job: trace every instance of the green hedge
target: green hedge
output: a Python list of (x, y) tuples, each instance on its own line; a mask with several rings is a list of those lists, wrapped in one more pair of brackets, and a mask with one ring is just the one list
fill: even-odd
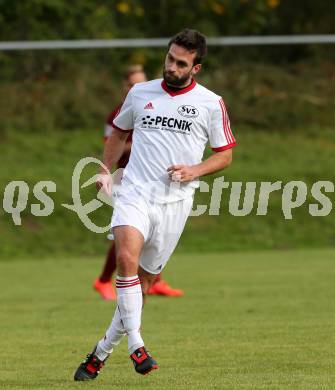
[[(238, 60), (231, 64), (225, 62), (220, 69), (210, 64), (205, 64), (204, 69), (200, 75), (199, 81), (222, 96), (226, 102), (234, 126), (247, 126), (256, 130), (265, 130), (278, 129), (286, 131), (302, 128), (332, 127), (335, 122), (335, 102), (332, 95), (335, 89), (334, 62), (328, 61), (307, 61), (279, 66), (263, 63), (254, 63)], [(2, 119), (0, 134), (9, 131), (31, 132), (61, 130), (88, 129), (96, 128), (100, 130), (109, 111), (120, 101), (122, 94), (119, 74), (114, 71), (113, 64), (90, 67), (84, 63), (79, 66), (72, 65), (67, 72), (62, 72), (55, 79), (46, 75), (27, 80), (3, 83), (0, 89), (0, 99), (7, 103), (0, 105), (0, 115)], [(161, 63), (148, 60), (148, 77), (161, 77)], [(209, 56), (214, 56), (215, 52), (210, 51)]]
[[(317, 202), (311, 195), (310, 189), (313, 183), (320, 180), (334, 181), (333, 168), (335, 164), (334, 146), (335, 142), (334, 129), (324, 129), (318, 128), (306, 134), (303, 128), (291, 133), (283, 133), (279, 131), (267, 132), (235, 127), (234, 131), (238, 141), (238, 145), (234, 152), (234, 163), (224, 174), (227, 182), (266, 181), (281, 181), (302, 180), (308, 185), (308, 198), (304, 205), (293, 211), (293, 220), (285, 220), (281, 208), (282, 202), (280, 190), (271, 196), (268, 216), (256, 216), (256, 206), (247, 217), (233, 217), (228, 211), (228, 202), (229, 190), (223, 190), (220, 216), (211, 216), (207, 213), (200, 217), (190, 218), (179, 247), (180, 251), (186, 252), (265, 249), (275, 248), (324, 247), (335, 245), (335, 227), (334, 210), (327, 217), (312, 217), (308, 211), (308, 204)], [(3, 163), (0, 168), (0, 192), (3, 196), (5, 184), (13, 180), (23, 180), (28, 183), (30, 190), (28, 206), (22, 214), (22, 226), (15, 226), (10, 215), (0, 209), (0, 237), (1, 257), (13, 258), (20, 256), (46, 256), (52, 253), (61, 256), (72, 254), (104, 254), (108, 244), (105, 234), (95, 234), (84, 227), (76, 214), (60, 205), (64, 203), (71, 204), (71, 177), (75, 165), (80, 158), (88, 156), (101, 157), (102, 146), (100, 133), (95, 129), (69, 132), (52, 132), (46, 136), (41, 133), (10, 133), (0, 145), (0, 152)], [(55, 205), (55, 212), (49, 217), (36, 217), (31, 214), (30, 207), (32, 203), (39, 203), (32, 195), (33, 186), (40, 180), (53, 180), (57, 186), (57, 193), (50, 193)], [(101, 226), (106, 226), (110, 220), (112, 210), (105, 205), (90, 216)], [(83, 204), (96, 197), (95, 185), (91, 186), (81, 191)], [(197, 192), (195, 204), (208, 204), (208, 194)], [(92, 166), (85, 171), (84, 180), (96, 173), (97, 166)], [(333, 205), (335, 201), (334, 193), (328, 193)], [(208, 184), (212, 185), (213, 177), (207, 177)]]

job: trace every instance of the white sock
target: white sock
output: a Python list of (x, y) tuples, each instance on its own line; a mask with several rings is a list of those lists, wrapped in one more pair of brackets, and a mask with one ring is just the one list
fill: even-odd
[(117, 276), (116, 281), (117, 299), (118, 307), (120, 311), (121, 320), (124, 328), (128, 336), (128, 348), (130, 355), (137, 349), (144, 346), (144, 343), (140, 333), (142, 306), (143, 302), (141, 284), (138, 275), (130, 277), (123, 277)]
[(120, 312), (118, 306), (117, 306), (110, 326), (107, 330), (105, 335), (99, 342), (95, 354), (100, 360), (104, 360), (112, 353), (114, 348), (119, 344), (126, 333), (123, 326), (121, 319)]

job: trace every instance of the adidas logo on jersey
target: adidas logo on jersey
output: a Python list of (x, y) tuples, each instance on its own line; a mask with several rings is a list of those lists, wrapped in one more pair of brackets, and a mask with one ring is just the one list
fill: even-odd
[(144, 107), (144, 109), (154, 109), (154, 107), (152, 103), (151, 102), (147, 103)]

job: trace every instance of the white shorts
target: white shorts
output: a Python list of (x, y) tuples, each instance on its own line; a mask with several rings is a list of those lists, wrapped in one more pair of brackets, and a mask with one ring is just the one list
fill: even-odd
[(182, 233), (193, 204), (193, 196), (174, 202), (162, 204), (158, 203), (153, 203), (140, 196), (132, 195), (120, 195), (115, 205), (111, 225), (112, 229), (117, 226), (125, 225), (134, 227), (141, 232), (144, 238), (144, 243), (138, 264), (146, 271), (152, 274), (159, 274), (165, 266), (176, 246)]

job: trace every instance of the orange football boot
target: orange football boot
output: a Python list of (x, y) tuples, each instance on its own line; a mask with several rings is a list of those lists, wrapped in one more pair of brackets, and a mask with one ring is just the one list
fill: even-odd
[(148, 295), (160, 295), (170, 297), (180, 297), (184, 295), (184, 294), (183, 290), (177, 289), (172, 288), (166, 281), (162, 280), (160, 280), (152, 285), (148, 291)]
[(99, 278), (97, 279), (96, 279), (93, 285), (93, 287), (101, 296), (104, 300), (116, 300), (116, 294), (112, 281), (105, 282), (101, 282)]

